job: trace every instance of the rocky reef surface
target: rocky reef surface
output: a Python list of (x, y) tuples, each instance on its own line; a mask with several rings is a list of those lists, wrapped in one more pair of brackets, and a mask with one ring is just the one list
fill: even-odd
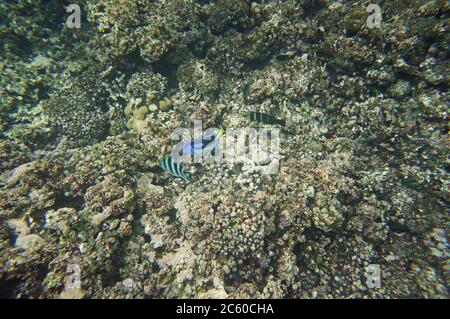
[[(73, 0), (1, 1), (0, 6), (0, 83), (0, 297), (13, 298), (448, 298), (449, 266), (448, 172), (449, 168), (448, 100), (449, 68), (449, 3), (444, 0), (377, 0), (382, 12), (381, 28), (368, 28), (367, 1), (297, 0), (276, 1), (218, 0), (80, 0), (81, 28), (68, 28), (66, 8)], [(194, 120), (201, 120), (204, 128), (250, 126), (239, 114), (246, 111), (260, 111), (287, 120), (280, 147), (280, 166), (277, 174), (263, 174), (255, 165), (220, 163), (186, 166), (194, 175), (186, 182), (155, 169), (159, 160), (172, 149), (171, 132), (178, 127), (191, 128)], [(368, 265), (378, 265), (381, 272), (380, 287), (367, 285)], [(269, 127), (253, 122), (252, 127)]]

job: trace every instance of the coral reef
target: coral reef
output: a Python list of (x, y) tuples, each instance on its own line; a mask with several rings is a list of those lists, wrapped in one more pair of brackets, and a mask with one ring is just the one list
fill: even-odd
[[(380, 28), (368, 28), (366, 1), (299, 0), (270, 1), (119, 0), (79, 1), (83, 14), (81, 29), (69, 29), (64, 23), (68, 1), (0, 1), (2, 51), (0, 75), (0, 297), (22, 298), (448, 298), (449, 247), (448, 240), (449, 139), (448, 130), (448, 16), (450, 9), (448, 1), (378, 1), (383, 13)], [(218, 162), (185, 165), (192, 177), (188, 182), (161, 172), (157, 162), (179, 142), (170, 135), (176, 128), (191, 128), (194, 121), (201, 121), (204, 129), (223, 126), (230, 130), (239, 127), (272, 128), (269, 124), (248, 122), (239, 115), (250, 111), (266, 113), (287, 121), (280, 131), (279, 167), (275, 174), (265, 174), (266, 164)], [(369, 287), (366, 270), (373, 264), (381, 268), (381, 287)]]

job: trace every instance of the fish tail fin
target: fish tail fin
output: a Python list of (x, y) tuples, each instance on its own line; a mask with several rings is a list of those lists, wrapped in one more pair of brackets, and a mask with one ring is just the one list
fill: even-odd
[(220, 138), (225, 132), (225, 129), (222, 125), (217, 133), (216, 138), (216, 139)]

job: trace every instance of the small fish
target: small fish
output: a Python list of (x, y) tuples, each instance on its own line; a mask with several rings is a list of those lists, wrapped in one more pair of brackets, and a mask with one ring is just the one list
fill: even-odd
[(274, 57), (280, 61), (284, 61), (289, 59), (293, 57), (294, 56), (296, 52), (294, 51), (288, 51), (284, 50), (282, 51)]
[(170, 155), (166, 155), (160, 160), (159, 165), (162, 169), (166, 171), (172, 175), (176, 177), (182, 178), (183, 180), (188, 181), (190, 176), (189, 172), (186, 171), (183, 166), (179, 163), (174, 161), (172, 157)]
[(183, 154), (189, 154), (193, 155), (209, 151), (209, 152), (213, 150), (219, 143), (219, 139), (225, 132), (224, 128), (220, 128), (220, 130), (216, 133), (204, 135), (204, 136), (192, 139), (184, 144), (182, 148)]
[(244, 118), (245, 118), (252, 121), (267, 124), (277, 124), (283, 126), (285, 126), (286, 122), (285, 120), (279, 119), (267, 114), (258, 112), (246, 112), (242, 114)]

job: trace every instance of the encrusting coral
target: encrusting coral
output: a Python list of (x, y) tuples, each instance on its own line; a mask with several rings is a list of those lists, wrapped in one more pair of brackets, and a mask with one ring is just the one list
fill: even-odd
[[(39, 2), (19, 1), (14, 9), (7, 1), (0, 4), (4, 53), (0, 62), (0, 296), (26, 298), (352, 298), (448, 298), (448, 120), (447, 89), (449, 82), (447, 1), (378, 1), (383, 13), (380, 29), (367, 27), (366, 1), (268, 1), (120, 0), (80, 1), (84, 17), (81, 30), (53, 23), (66, 16), (64, 0)], [(280, 129), (279, 169), (273, 174), (265, 174), (263, 164), (221, 162), (185, 165), (192, 177), (187, 182), (160, 170), (157, 163), (180, 141), (170, 138), (176, 128), (191, 128), (194, 121), (202, 121), (203, 129), (223, 126), (228, 130), (243, 127)], [(244, 120), (239, 114), (250, 111), (268, 114), (286, 121), (285, 127)], [(366, 269), (375, 263), (382, 271), (381, 287), (372, 290), (366, 283)], [(79, 287), (72, 287), (67, 281), (74, 272), (79, 276)]]

